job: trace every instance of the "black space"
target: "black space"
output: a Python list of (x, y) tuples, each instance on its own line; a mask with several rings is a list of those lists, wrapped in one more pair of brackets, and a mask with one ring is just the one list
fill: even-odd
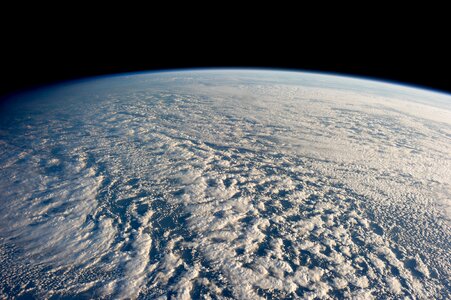
[(41, 18), (34, 18), (25, 22), (25, 26), (19, 27), (10, 22), (2, 26), (0, 95), (6, 95), (22, 90), (62, 81), (97, 75), (150, 70), (209, 67), (246, 67), (277, 68), (337, 73), (394, 81), (451, 93), (451, 77), (449, 71), (451, 67), (450, 48), (445, 35), (435, 34), (434, 29), (404, 24), (398, 27), (379, 25), (362, 29), (359, 22), (329, 24), (323, 28), (317, 24), (302, 24), (292, 17), (288, 23), (276, 21), (249, 22), (245, 27), (235, 24), (233, 16), (227, 17), (228, 23), (222, 23), (217, 28), (212, 23), (214, 16), (205, 20), (193, 22), (185, 18), (177, 23), (156, 21), (134, 23), (127, 21), (82, 25), (86, 22), (81, 16), (68, 25), (63, 16), (48, 23)]

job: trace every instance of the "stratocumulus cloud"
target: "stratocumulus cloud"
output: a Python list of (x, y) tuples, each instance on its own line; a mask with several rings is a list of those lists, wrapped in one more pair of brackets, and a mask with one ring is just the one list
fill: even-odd
[(48, 89), (9, 104), (0, 114), (0, 296), (70, 296), (118, 298), (211, 298), (215, 299), (318, 298), (375, 298), (379, 297), (446, 298), (450, 297), (451, 243), (450, 216), (451, 96), (382, 83), (324, 75), (267, 71), (217, 71), (213, 70), (136, 75), (90, 80)]

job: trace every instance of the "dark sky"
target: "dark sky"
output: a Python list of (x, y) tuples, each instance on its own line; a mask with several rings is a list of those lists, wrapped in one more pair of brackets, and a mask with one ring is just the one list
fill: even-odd
[(89, 76), (125, 72), (178, 68), (209, 67), (255, 67), (296, 69), (312, 71), (321, 71), (379, 78), (451, 92), (451, 77), (449, 73), (451, 66), (450, 49), (445, 36), (435, 35), (433, 31), (424, 29), (422, 25), (414, 27), (405, 24), (397, 28), (376, 26), (362, 31), (358, 22), (312, 30), (317, 24), (307, 27), (294, 19), (284, 26), (277, 26), (270, 22), (257, 23), (244, 27), (231, 23), (223, 24), (217, 28), (209, 23), (214, 17), (206, 21), (191, 22), (187, 20), (174, 24), (156, 22), (124, 23), (101, 23), (84, 25), (84, 19), (80, 18), (68, 25), (63, 16), (49, 22), (39, 18), (33, 18), (21, 27), (8, 24), (2, 27), (1, 73), (0, 90), (1, 95), (50, 83)]

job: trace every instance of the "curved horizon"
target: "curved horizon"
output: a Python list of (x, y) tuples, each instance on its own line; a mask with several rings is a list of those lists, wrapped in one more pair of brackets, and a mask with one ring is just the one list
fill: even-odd
[(361, 75), (354, 73), (346, 73), (331, 71), (322, 71), (306, 69), (269, 67), (227, 67), (215, 66), (213, 67), (200, 67), (178, 68), (169, 68), (149, 70), (129, 71), (113, 73), (107, 73), (95, 75), (90, 75), (52, 81), (40, 84), (32, 85), (0, 95), (0, 100), (4, 100), (19, 95), (44, 89), (55, 87), (60, 85), (80, 83), (86, 81), (106, 78), (139, 75), (169, 73), (195, 72), (210, 71), (246, 71), (277, 72), (306, 74), (345, 78), (364, 81), (373, 82), (429, 92), (442, 95), (451, 96), (451, 91), (436, 88), (426, 85), (418, 84), (407, 81), (394, 80), (376, 76)]

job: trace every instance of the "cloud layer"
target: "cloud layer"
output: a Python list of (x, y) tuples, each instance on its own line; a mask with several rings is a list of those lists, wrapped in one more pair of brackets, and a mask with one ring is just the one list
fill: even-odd
[(39, 297), (74, 295), (90, 297), (135, 298), (209, 298), (213, 299), (320, 298), (362, 298), (381, 297), (446, 298), (450, 296), (451, 244), (450, 216), (451, 96), (374, 82), (312, 74), (256, 71), (199, 71), (126, 76), (100, 79), (70, 84), (32, 94), (4, 109), (0, 126), (0, 296), (32, 295)]

